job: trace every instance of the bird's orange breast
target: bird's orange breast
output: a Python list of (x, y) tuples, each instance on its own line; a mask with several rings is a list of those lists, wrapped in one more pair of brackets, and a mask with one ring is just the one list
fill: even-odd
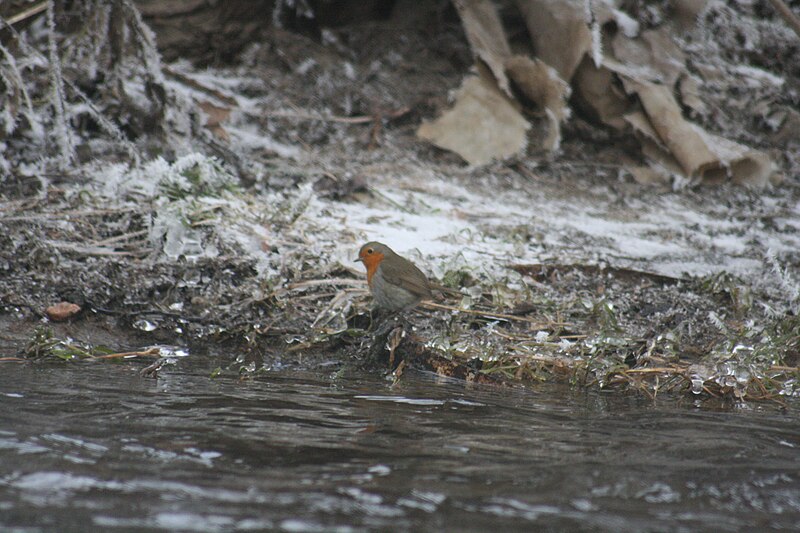
[(372, 279), (380, 264), (384, 260), (384, 255), (380, 253), (373, 253), (375, 254), (367, 255), (361, 259), (366, 267), (367, 273), (367, 280), (370, 287), (372, 286)]

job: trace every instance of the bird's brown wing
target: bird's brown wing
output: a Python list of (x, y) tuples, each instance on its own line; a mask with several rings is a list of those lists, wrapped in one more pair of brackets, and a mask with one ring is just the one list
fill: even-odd
[(394, 285), (400, 286), (423, 299), (430, 299), (432, 295), (429, 281), (422, 271), (407, 259), (397, 256), (398, 261), (391, 262), (383, 261), (380, 267), (383, 275), (386, 281)]

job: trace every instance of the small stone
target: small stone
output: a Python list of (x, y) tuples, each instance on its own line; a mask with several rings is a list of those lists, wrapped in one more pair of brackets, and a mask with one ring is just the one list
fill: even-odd
[(67, 320), (81, 311), (81, 307), (73, 303), (63, 301), (50, 306), (44, 311), (50, 320), (57, 321), (62, 321)]

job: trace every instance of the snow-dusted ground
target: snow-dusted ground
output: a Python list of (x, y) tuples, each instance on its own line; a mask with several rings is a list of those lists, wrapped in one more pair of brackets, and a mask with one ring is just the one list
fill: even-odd
[[(657, 192), (613, 176), (610, 187), (595, 179), (584, 185), (577, 176), (572, 183), (534, 182), (494, 167), (478, 173), (454, 166), (435, 168), (411, 160), (396, 165), (353, 162), (347, 169), (332, 169), (334, 174), (361, 173), (366, 176), (371, 192), (354, 195), (344, 200), (331, 200), (314, 193), (309, 182), (292, 193), (256, 195), (250, 208), (239, 206), (238, 211), (270, 209), (281, 203), (301, 204), (302, 214), (292, 225), (279, 230), (266, 225), (221, 224), (222, 232), (228, 231), (261, 262), (265, 261), (263, 241), (300, 240), (317, 250), (325, 263), (336, 262), (351, 268), (359, 246), (369, 240), (379, 240), (418, 262), (428, 272), (440, 276), (448, 269), (469, 266), (476, 274), (483, 273), (492, 278), (507, 276), (509, 264), (552, 262), (566, 264), (607, 264), (679, 277), (708, 275), (726, 271), (756, 283), (769, 274), (768, 252), (792, 265), (800, 248), (800, 202), (783, 199), (780, 187), (757, 193), (739, 189)], [(298, 158), (306, 164), (316, 156), (301, 153)], [(328, 162), (320, 166), (330, 168), (335, 165)]]
[[(193, 210), (211, 213), (218, 238), (234, 244), (257, 263), (261, 275), (282, 284), (280, 269), (300, 256), (324, 269), (339, 266), (358, 271), (353, 262), (360, 244), (376, 239), (418, 262), (423, 269), (439, 278), (448, 270), (466, 268), (480, 278), (510, 282), (517, 276), (507, 266), (526, 263), (601, 264), (636, 269), (681, 278), (729, 272), (764, 290), (780, 287), (770, 256), (793, 272), (800, 247), (800, 202), (785, 198), (780, 187), (759, 192), (740, 189), (658, 192), (617, 177), (560, 183), (552, 180), (530, 181), (497, 165), (480, 172), (450, 165), (434, 168), (412, 159), (401, 162), (352, 161), (345, 170), (323, 156), (298, 151), (295, 156), (298, 169), (323, 168), (342, 176), (358, 172), (365, 176), (370, 190), (336, 201), (314, 192), (312, 179), (286, 191), (252, 191), (166, 202), (156, 197), (165, 187), (181, 185), (180, 172), (198, 163), (212, 188), (235, 184), (235, 176), (215, 177), (213, 163), (197, 154), (181, 158), (173, 166), (158, 160), (128, 174), (118, 168), (106, 169), (95, 175), (100, 190), (110, 198), (120, 198), (133, 192), (152, 196), (157, 208), (149, 239), (169, 262), (181, 255), (215, 257), (219, 254), (218, 241), (204, 237), (209, 225), (188, 229), (176, 220)], [(266, 146), (274, 146), (266, 134), (261, 141)]]
[[(282, 167), (303, 176), (298, 189), (271, 193), (269, 187), (257, 186), (251, 206), (240, 206), (235, 210), (253, 223), (249, 232), (246, 224), (221, 225), (261, 263), (264, 272), (279, 261), (264, 258), (264, 242), (298, 239), (315, 247), (324, 264), (336, 261), (350, 268), (359, 245), (369, 240), (378, 240), (415, 259), (429, 272), (439, 276), (447, 269), (466, 265), (493, 278), (508, 273), (508, 264), (549, 262), (587, 264), (604, 263), (677, 277), (708, 275), (726, 271), (756, 284), (771, 276), (770, 256), (792, 269), (800, 260), (800, 196), (797, 191), (797, 177), (785, 172), (785, 182), (757, 192), (733, 186), (665, 191), (638, 184), (615, 168), (595, 167), (591, 157), (556, 172), (532, 158), (520, 162), (528, 169), (525, 176), (500, 163), (479, 170), (420, 154), (421, 142), (413, 140), (413, 128), (384, 129), (378, 149), (366, 151), (362, 139), (371, 124), (349, 125), (314, 119), (331, 113), (286, 106), (285, 95), (241, 96), (241, 87), (259, 86), (258, 79), (248, 77), (247, 69), (194, 71), (184, 63), (172, 67), (238, 102), (223, 125), (230, 138), (230, 146), (245, 160), (261, 154), (274, 154)], [(314, 180), (326, 174), (342, 181), (359, 174), (366, 180), (370, 191), (333, 201), (311, 190)], [(262, 205), (268, 214), (287, 202), (303, 214), (289, 226), (255, 223)], [(193, 88), (172, 81), (171, 87), (196, 101), (210, 98)], [(254, 173), (262, 182), (270, 182), (271, 163), (254, 162)], [(327, 141), (321, 145), (303, 141), (305, 130), (324, 130)]]
[[(731, 215), (731, 208), (706, 206), (701, 210), (696, 202), (677, 193), (654, 197), (646, 193), (649, 199), (594, 195), (590, 197), (554, 195), (530, 185), (507, 190), (486, 186), (484, 195), (458, 184), (440, 174), (424, 171), (418, 176), (380, 178), (371, 186), (381, 193), (364, 202), (352, 203), (313, 201), (305, 216), (313, 218), (322, 226), (341, 226), (367, 239), (384, 241), (401, 253), (417, 251), (432, 262), (461, 255), (468, 264), (491, 271), (502, 265), (548, 261), (584, 263), (606, 261), (614, 265), (642, 269), (677, 277), (686, 275), (701, 276), (724, 270), (747, 277), (763, 274), (764, 256), (769, 248), (779, 257), (800, 250), (800, 202), (788, 208), (777, 206), (770, 196), (757, 201), (761, 208), (757, 213)], [(511, 233), (513, 228), (525, 228), (532, 238), (521, 239)], [(774, 216), (773, 224), (765, 225), (760, 219), (765, 216)]]

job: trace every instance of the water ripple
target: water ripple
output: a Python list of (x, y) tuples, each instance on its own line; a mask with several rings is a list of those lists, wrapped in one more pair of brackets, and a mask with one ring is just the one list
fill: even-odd
[[(235, 377), (208, 378), (215, 361), (207, 361), (208, 369), (171, 367), (156, 380), (139, 377), (137, 369), (126, 365), (13, 366), (0, 373), (0, 511), (0, 528), (48, 532), (56, 522), (64, 529), (83, 530), (87, 523), (104, 530), (216, 531), (281, 529), (289, 531), (454, 530), (532, 529), (632, 531), (651, 530), (731, 530), (797, 527), (800, 514), (800, 481), (796, 468), (800, 434), (798, 415), (755, 408), (749, 411), (704, 410), (674, 402), (655, 405), (643, 399), (577, 392), (550, 386), (533, 391), (474, 386), (410, 372), (396, 385), (377, 378), (337, 378), (311, 373), (273, 372), (245, 382)], [(203, 357), (194, 355), (181, 364), (201, 365)]]

